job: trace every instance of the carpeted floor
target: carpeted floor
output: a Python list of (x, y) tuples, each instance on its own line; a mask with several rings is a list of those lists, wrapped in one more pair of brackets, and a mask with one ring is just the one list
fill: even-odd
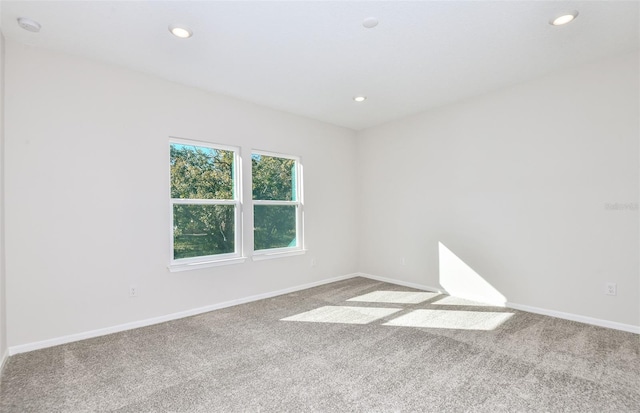
[(431, 294), (361, 278), (353, 279), (158, 325), (13, 356), (8, 360), (0, 386), (0, 412), (9, 412), (293, 412), (509, 412), (522, 411), (567, 412), (640, 412), (640, 336), (633, 334), (512, 310), (478, 305), (442, 295)]

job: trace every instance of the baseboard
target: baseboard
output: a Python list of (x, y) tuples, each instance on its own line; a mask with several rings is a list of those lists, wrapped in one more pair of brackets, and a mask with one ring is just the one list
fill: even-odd
[(441, 293), (445, 293), (439, 288), (425, 285), (394, 279), (369, 274), (365, 273), (358, 273), (354, 275), (365, 278), (388, 283), (407, 287), (422, 290)]
[[(441, 289), (435, 287), (363, 273), (354, 273), (265, 293), (219, 303), (157, 317), (113, 326), (36, 342), (9, 347), (0, 358), (0, 374), (9, 356), (68, 343), (152, 325), (196, 315), (220, 309), (278, 296), (356, 277), (360, 277), (421, 290), (444, 293)], [(507, 302), (506, 307), (514, 309), (603, 327), (640, 334), (640, 326), (637, 326), (557, 311), (544, 309), (530, 306)]]
[(46, 340), (9, 347), (8, 351), (8, 355), (12, 355), (41, 349), (97, 337), (133, 329), (143, 327), (192, 316), (220, 309), (269, 298), (323, 285), (352, 278), (359, 276), (359, 274), (349, 274), (332, 278), (296, 286), (280, 290), (260, 294), (237, 299), (188, 310), (157, 317), (137, 321), (113, 326)]
[(0, 378), (2, 377), (2, 373), (3, 373), (6, 362), (8, 359), (9, 355), (9, 351), (7, 348), (0, 357)]
[[(575, 314), (540, 308), (508, 302), (499, 305), (513, 309), (543, 315), (579, 322), (596, 326), (609, 328), (633, 333), (640, 334), (640, 326), (631, 325), (622, 323), (599, 319)], [(399, 280), (362, 273), (358, 273), (357, 276), (371, 279), (422, 290), (444, 293), (441, 289), (429, 286), (407, 282)], [(483, 301), (482, 299), (478, 299), (471, 297), (462, 297), (478, 301)]]
[(609, 328), (633, 333), (640, 334), (640, 326), (638, 326), (589, 317), (575, 314), (540, 308), (508, 302), (507, 301), (506, 307), (517, 310), (564, 319), (579, 322), (596, 326)]

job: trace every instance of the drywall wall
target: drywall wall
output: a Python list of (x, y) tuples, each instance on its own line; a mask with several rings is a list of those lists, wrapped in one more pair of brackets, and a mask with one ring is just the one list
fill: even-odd
[[(365, 273), (445, 289), (463, 295), (485, 295), (492, 299), (636, 326), (640, 325), (638, 214), (639, 162), (639, 70), (637, 53), (612, 58), (539, 79), (490, 94), (360, 132), (358, 152), (360, 193), (359, 268)], [(617, 283), (617, 296), (604, 295), (606, 282)], [(469, 291), (467, 285), (482, 285), (481, 291)]]
[[(18, 346), (197, 308), (349, 274), (356, 271), (355, 135), (353, 131), (171, 83), (161, 79), (80, 58), (6, 41), (6, 224), (8, 333), (9, 347)], [(169, 136), (203, 140), (241, 147), (245, 159), (243, 171), (249, 173), (251, 148), (301, 156), (304, 169), (306, 255), (298, 256), (175, 273), (169, 273)], [(137, 285), (139, 297), (129, 298), (129, 285)], [(245, 223), (246, 240), (250, 240), (251, 224)], [(252, 189), (244, 187), (245, 199), (250, 199)], [(310, 265), (311, 257), (317, 260), (315, 268)]]
[(7, 319), (6, 304), (6, 285), (5, 256), (4, 205), (5, 201), (4, 194), (4, 167), (5, 163), (4, 158), (4, 65), (4, 37), (0, 32), (0, 368), (3, 364), (8, 347), (7, 344), (6, 323)]

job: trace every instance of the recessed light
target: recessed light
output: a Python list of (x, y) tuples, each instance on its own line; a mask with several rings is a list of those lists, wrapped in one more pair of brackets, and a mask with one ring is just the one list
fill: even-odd
[(191, 37), (193, 33), (190, 29), (184, 27), (173, 25), (169, 27), (169, 31), (175, 36), (181, 38), (187, 38)]
[(33, 32), (39, 32), (41, 28), (41, 25), (37, 22), (31, 19), (23, 17), (19, 17), (17, 21), (20, 27), (28, 31)]
[(353, 98), (354, 101), (359, 102), (364, 102), (367, 98), (364, 96), (357, 96)]
[(362, 24), (364, 27), (369, 29), (377, 26), (379, 22), (377, 18), (373, 17), (369, 17), (364, 19)]
[(578, 16), (578, 12), (577, 11), (573, 11), (573, 12), (563, 14), (553, 19), (549, 22), (552, 25), (556, 26), (560, 26), (568, 23), (572, 21)]

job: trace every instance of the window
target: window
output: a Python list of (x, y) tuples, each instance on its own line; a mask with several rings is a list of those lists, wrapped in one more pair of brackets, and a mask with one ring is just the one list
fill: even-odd
[(171, 217), (171, 270), (187, 269), (191, 266), (216, 263), (230, 263), (241, 257), (241, 209), (238, 167), (238, 148), (218, 146), (207, 143), (175, 139), (170, 139)]
[(283, 253), (303, 250), (302, 227), (303, 208), (301, 186), (301, 166), (298, 158), (290, 156), (253, 151), (252, 156), (252, 183), (254, 226), (254, 246), (255, 256), (277, 253)]

